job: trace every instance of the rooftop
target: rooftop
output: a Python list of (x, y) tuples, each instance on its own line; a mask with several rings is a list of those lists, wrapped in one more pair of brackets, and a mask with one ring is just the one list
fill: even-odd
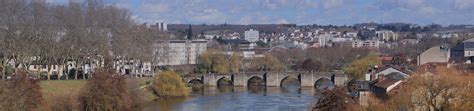
[(375, 84), (375, 86), (383, 88), (387, 88), (392, 85), (398, 82), (398, 81), (402, 81), (400, 80), (388, 78), (385, 79)]

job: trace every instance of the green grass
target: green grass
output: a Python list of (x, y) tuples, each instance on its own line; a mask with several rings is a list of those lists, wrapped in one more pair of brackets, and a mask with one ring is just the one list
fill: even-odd
[(72, 95), (80, 93), (81, 90), (83, 89), (87, 82), (86, 80), (53, 80), (49, 81), (41, 81), (40, 84), (43, 95), (43, 96), (46, 100), (50, 98), (51, 96), (63, 94), (68, 94)]
[[(86, 85), (87, 81), (88, 80), (50, 80), (46, 81), (40, 81), (41, 90), (45, 99), (48, 100), (52, 97), (56, 95), (76, 95), (80, 93)], [(139, 87), (147, 85), (147, 83), (151, 83), (152, 78), (127, 78), (126, 80), (127, 84), (132, 84), (132, 82), (136, 82), (135, 85), (130, 86), (132, 87), (136, 87), (137, 90)], [(148, 99), (153, 98), (155, 98), (151, 95), (150, 95), (148, 91), (144, 91), (147, 92), (144, 96)], [(147, 89), (143, 89), (141, 90), (145, 90)]]

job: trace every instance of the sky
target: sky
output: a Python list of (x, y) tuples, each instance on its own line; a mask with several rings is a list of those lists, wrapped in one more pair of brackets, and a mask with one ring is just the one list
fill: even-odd
[[(394, 23), (398, 22), (409, 23), (414, 23), (424, 25), (435, 23), (444, 25), (459, 24), (474, 24), (474, 0), (105, 0), (106, 4), (113, 5), (128, 9), (137, 21), (150, 23), (159, 22), (165, 22), (171, 24), (221, 24), (225, 23), (230, 24), (269, 24), (292, 23), (300, 25), (310, 24), (333, 25), (351, 25), (357, 23), (375, 22), (378, 23)], [(63, 3), (68, 0), (47, 0), (48, 2), (57, 3)]]

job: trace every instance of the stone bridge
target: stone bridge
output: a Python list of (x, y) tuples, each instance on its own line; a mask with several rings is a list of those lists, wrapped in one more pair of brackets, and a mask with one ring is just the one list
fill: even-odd
[(203, 84), (207, 86), (217, 86), (220, 80), (225, 80), (230, 81), (232, 85), (237, 86), (248, 86), (250, 79), (260, 79), (264, 81), (265, 86), (274, 87), (279, 87), (285, 79), (290, 78), (297, 79), (301, 86), (306, 87), (315, 87), (317, 83), (326, 80), (330, 81), (334, 84), (338, 86), (342, 86), (346, 84), (349, 80), (348, 76), (341, 72), (243, 72), (241, 73), (234, 73), (220, 74), (216, 73), (204, 74), (190, 74), (183, 76), (184, 81), (188, 83), (194, 83), (198, 82)]

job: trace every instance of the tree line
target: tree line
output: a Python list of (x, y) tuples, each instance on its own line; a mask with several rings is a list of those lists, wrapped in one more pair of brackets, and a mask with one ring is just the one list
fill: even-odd
[(34, 62), (41, 65), (50, 64), (66, 64), (67, 61), (75, 61), (76, 68), (99, 61), (105, 62), (103, 63), (95, 63), (102, 67), (112, 67), (113, 60), (117, 59), (132, 60), (139, 59), (143, 61), (149, 61), (153, 60), (153, 44), (165, 38), (161, 33), (148, 28), (140, 27), (136, 21), (132, 19), (131, 14), (125, 9), (110, 5), (106, 5), (100, 0), (85, 0), (82, 2), (70, 2), (64, 5), (52, 4), (43, 1), (15, 0), (0, 0), (0, 36), (0, 54), (2, 58), (2, 63), (1, 67), (4, 79), (7, 75), (8, 61), (15, 61), (17, 67), (21, 67), (26, 68)]

